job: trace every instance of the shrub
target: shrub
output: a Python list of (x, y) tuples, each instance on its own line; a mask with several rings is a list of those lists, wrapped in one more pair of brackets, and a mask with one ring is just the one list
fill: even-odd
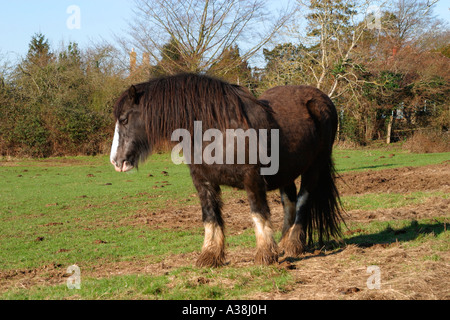
[(408, 150), (413, 153), (437, 153), (450, 152), (450, 135), (448, 131), (444, 132), (430, 131), (416, 131), (411, 137), (407, 139), (403, 145), (403, 149)]

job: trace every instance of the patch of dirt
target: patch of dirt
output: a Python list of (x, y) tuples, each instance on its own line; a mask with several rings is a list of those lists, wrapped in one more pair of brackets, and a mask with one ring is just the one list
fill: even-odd
[(4, 271), (0, 271), (0, 292), (6, 289), (17, 288), (28, 288), (32, 286), (39, 285), (53, 285), (62, 283), (64, 277), (69, 277), (70, 275), (66, 273), (66, 269), (64, 269), (62, 265), (58, 264), (51, 264), (49, 265), (45, 265), (39, 268), (29, 269), (14, 270)]
[(338, 189), (341, 195), (350, 195), (370, 193), (407, 193), (417, 191), (422, 191), (446, 189), (450, 189), (450, 163), (447, 162), (442, 164), (417, 167), (406, 167), (373, 171), (368, 171), (342, 174), (337, 183)]
[[(165, 258), (164, 261), (157, 263), (147, 263), (144, 259), (140, 260), (113, 262), (100, 262), (94, 266), (87, 266), (79, 265), (82, 277), (105, 278), (113, 276), (129, 274), (148, 274), (154, 276), (163, 275), (167, 273), (172, 269), (176, 269), (185, 266), (194, 266), (199, 253), (190, 253), (186, 254), (171, 255)], [(39, 268), (14, 270), (4, 271), (0, 271), (0, 292), (14, 288), (25, 289), (35, 286), (46, 285), (44, 286), (57, 285), (64, 285), (72, 274), (67, 273), (67, 267), (60, 264), (52, 264), (43, 266)], [(151, 256), (147, 259), (151, 261)]]
[[(393, 244), (389, 246), (374, 246), (363, 249), (354, 245), (348, 245), (341, 250), (327, 253), (321, 255), (307, 254), (290, 263), (296, 266), (289, 271), (295, 283), (281, 289), (275, 289), (269, 293), (258, 293), (246, 298), (252, 299), (271, 300), (297, 300), (312, 299), (321, 300), (325, 299), (342, 300), (450, 300), (450, 289), (445, 281), (450, 275), (448, 264), (450, 260), (450, 252), (446, 251), (439, 252), (439, 260), (423, 259), (434, 251), (426, 244), (413, 248), (405, 248), (400, 244)], [(379, 278), (379, 287), (375, 287), (375, 277)], [(370, 266), (375, 266), (376, 271), (367, 267)]]

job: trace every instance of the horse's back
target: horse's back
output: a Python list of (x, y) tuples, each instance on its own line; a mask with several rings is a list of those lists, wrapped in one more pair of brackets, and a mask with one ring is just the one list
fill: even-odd
[(263, 93), (258, 99), (270, 105), (274, 112), (273, 116), (280, 130), (280, 169), (277, 175), (270, 177), (266, 177), (270, 189), (278, 188), (291, 181), (303, 173), (316, 161), (318, 156), (331, 151), (331, 147), (333, 143), (337, 127), (337, 113), (334, 105), (328, 96), (318, 89), (314, 87), (305, 85), (297, 86), (281, 86), (272, 88)]
[(318, 121), (330, 121), (330, 125), (337, 125), (337, 118), (335, 106), (327, 95), (320, 90), (312, 86), (304, 85), (291, 85), (287, 86), (280, 86), (269, 89), (260, 96), (259, 100), (267, 102), (275, 112), (274, 116), (281, 127), (289, 128), (304, 124), (301, 122)]

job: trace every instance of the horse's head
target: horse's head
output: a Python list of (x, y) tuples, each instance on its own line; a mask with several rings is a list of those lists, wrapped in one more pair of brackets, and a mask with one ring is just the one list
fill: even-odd
[(130, 170), (137, 166), (140, 160), (144, 160), (147, 156), (149, 151), (149, 147), (146, 130), (141, 108), (139, 107), (140, 95), (135, 86), (131, 86), (131, 88), (120, 97), (116, 104), (114, 112), (116, 119), (116, 124), (113, 142), (111, 150), (110, 161), (115, 166), (115, 170), (119, 172), (125, 172)]

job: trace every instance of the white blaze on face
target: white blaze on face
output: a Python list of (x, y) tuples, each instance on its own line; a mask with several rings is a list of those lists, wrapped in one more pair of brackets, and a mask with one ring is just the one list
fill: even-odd
[(116, 124), (114, 136), (111, 151), (110, 158), (111, 164), (114, 161), (117, 153), (117, 151), (119, 144), (119, 126), (118, 121)]

